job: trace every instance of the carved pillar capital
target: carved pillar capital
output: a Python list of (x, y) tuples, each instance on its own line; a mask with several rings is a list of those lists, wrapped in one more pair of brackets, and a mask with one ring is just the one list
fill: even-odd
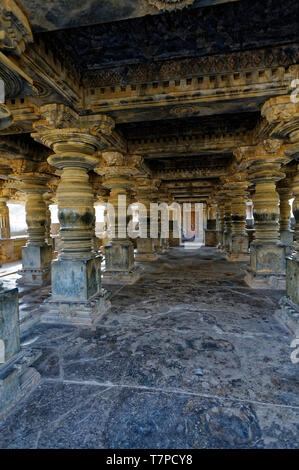
[(266, 119), (273, 127), (271, 132), (271, 136), (281, 139), (288, 139), (292, 142), (299, 142), (299, 103), (293, 102), (290, 95), (285, 96), (280, 96), (271, 98), (263, 105), (261, 113)]

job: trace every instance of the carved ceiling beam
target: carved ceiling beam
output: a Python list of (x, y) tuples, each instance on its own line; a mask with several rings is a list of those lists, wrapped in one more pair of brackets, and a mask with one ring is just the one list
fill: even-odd
[(201, 134), (183, 135), (160, 137), (139, 138), (128, 140), (128, 146), (129, 152), (140, 154), (148, 158), (167, 157), (192, 155), (207, 154), (209, 153), (214, 154), (218, 153), (231, 155), (232, 151), (239, 146), (244, 145), (244, 142), (251, 143), (252, 139), (250, 132), (236, 132), (234, 133), (227, 133)]
[(268, 98), (286, 93), (289, 85), (287, 81), (273, 83), (272, 79), (265, 83), (252, 86), (236, 84), (235, 86), (214, 88), (196, 89), (173, 90), (174, 84), (160, 92), (153, 88), (150, 93), (141, 92), (137, 95), (127, 96), (123, 93), (118, 95), (114, 98), (110, 98), (99, 94), (96, 98), (92, 95), (92, 102), (88, 102), (88, 108), (97, 113), (107, 113), (113, 117), (117, 123), (124, 123), (148, 120), (152, 120), (153, 112), (161, 119), (167, 119), (170, 115), (174, 118), (204, 116), (211, 115), (211, 111), (215, 114), (222, 114), (226, 112), (238, 112), (240, 109), (240, 102), (243, 102), (246, 107), (247, 111), (258, 111), (262, 103)]
[(227, 174), (227, 169), (220, 167), (214, 167), (212, 168), (206, 168), (184, 169), (172, 169), (160, 171), (154, 171), (153, 176), (162, 180), (174, 180), (195, 179), (218, 178)]
[(108, 68), (107, 67), (91, 71), (85, 71), (83, 78), (83, 84), (85, 88), (91, 87), (87, 96), (92, 94), (91, 90), (97, 91), (106, 97), (112, 97), (122, 93), (121, 97), (130, 94), (138, 95), (148, 92), (152, 89), (164, 93), (166, 88), (175, 86), (177, 90), (189, 90), (194, 88), (209, 89), (245, 85), (249, 86), (276, 81), (283, 81), (288, 79), (288, 66), (298, 63), (299, 53), (298, 43), (293, 44), (274, 47), (261, 48), (248, 51), (232, 52), (233, 53), (207, 55), (189, 58), (182, 58), (152, 62), (148, 63), (130, 64)]

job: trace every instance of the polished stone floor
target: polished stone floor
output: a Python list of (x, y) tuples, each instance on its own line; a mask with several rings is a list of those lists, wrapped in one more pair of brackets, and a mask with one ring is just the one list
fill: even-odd
[[(144, 276), (133, 286), (114, 287), (111, 295), (112, 309), (97, 327), (80, 328), (65, 326), (38, 324), (24, 331), (23, 343), (43, 351), (36, 367), (43, 377), (40, 385), (27, 399), (20, 403), (0, 426), (0, 448), (299, 448), (299, 365), (293, 365), (290, 359), (292, 338), (274, 316), (282, 292), (252, 290), (243, 283), (245, 265), (241, 263), (229, 263), (214, 248), (202, 248), (196, 250), (173, 248), (156, 262), (140, 265)], [(20, 301), (28, 314), (34, 293), (30, 292)], [(44, 290), (38, 294), (43, 298), (48, 292)], [(36, 313), (36, 304), (31, 307)]]

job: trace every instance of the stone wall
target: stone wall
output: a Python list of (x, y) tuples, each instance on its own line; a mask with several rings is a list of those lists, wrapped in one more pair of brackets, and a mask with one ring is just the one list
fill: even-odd
[(8, 263), (20, 260), (22, 259), (22, 247), (26, 245), (27, 237), (13, 237), (9, 239), (2, 239), (0, 243), (0, 260), (2, 264)]

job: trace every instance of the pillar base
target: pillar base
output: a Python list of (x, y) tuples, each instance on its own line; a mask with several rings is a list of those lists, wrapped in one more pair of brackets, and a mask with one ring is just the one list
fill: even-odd
[(217, 245), (217, 230), (205, 229), (205, 246), (210, 247), (216, 247)]
[(26, 349), (21, 351), (4, 364), (0, 366), (0, 420), (4, 419), (18, 402), (34, 390), (41, 380), (41, 376), (31, 365), (41, 356), (41, 352)]
[(101, 294), (101, 257), (97, 256), (86, 260), (72, 259), (58, 259), (52, 261), (52, 295), (51, 300), (55, 302), (84, 302), (88, 301), (93, 297)]
[(154, 244), (155, 250), (157, 254), (163, 254), (165, 252), (162, 242), (161, 238), (158, 242)]
[(287, 246), (289, 246), (293, 245), (294, 239), (294, 232), (291, 230), (281, 230), (280, 233), (280, 237), (281, 243)]
[(179, 238), (169, 238), (169, 247), (180, 247), (181, 245), (181, 239)]
[(269, 289), (284, 290), (286, 287), (286, 280), (285, 275), (281, 274), (270, 273), (264, 274), (252, 272), (251, 270), (248, 270), (245, 276), (244, 280), (247, 285), (252, 288), (257, 289)]
[(275, 312), (275, 317), (288, 329), (290, 333), (299, 338), (299, 306), (293, 302), (287, 297), (285, 296), (280, 299), (279, 303), (281, 308)]
[(231, 232), (225, 233), (227, 232), (224, 232), (223, 237), (223, 249), (222, 247), (223, 252), (229, 252), (231, 251), (232, 241), (232, 234)]
[(154, 243), (154, 239), (150, 238), (138, 238), (137, 241), (137, 253), (135, 256), (135, 261), (140, 262), (150, 262), (155, 261), (159, 258), (155, 250)]
[(228, 253), (226, 257), (227, 261), (234, 262), (232, 261), (240, 262), (244, 262), (249, 263), (250, 261), (250, 256), (248, 252), (248, 254), (242, 253)]
[(137, 253), (135, 256), (135, 261), (138, 262), (153, 262), (157, 260), (158, 258), (158, 254), (156, 253)]
[(22, 277), (17, 281), (18, 285), (31, 285), (42, 286), (47, 285), (51, 282), (51, 278), (50, 265), (52, 257), (52, 251), (50, 246), (46, 244), (42, 246), (29, 245), (22, 248), (22, 270), (19, 271), (19, 273)]
[(103, 316), (110, 308), (111, 304), (107, 297), (108, 297), (108, 293), (102, 288), (100, 294), (86, 301), (56, 301), (52, 298), (48, 299), (44, 302), (44, 307), (47, 311), (41, 316), (41, 323), (47, 323), (64, 324), (78, 326), (90, 326), (99, 323)]
[(257, 288), (285, 289), (286, 285), (285, 266), (286, 266), (285, 255), (285, 248), (281, 243), (268, 241), (263, 242), (255, 241), (251, 243), (250, 258), (250, 269), (245, 277), (245, 281), (250, 287)]
[(287, 296), (295, 305), (299, 305), (299, 260), (294, 257), (290, 257), (286, 259), (286, 275), (287, 283), (286, 290)]
[(134, 270), (134, 247), (131, 241), (127, 239), (112, 240), (105, 248), (105, 273), (111, 272), (128, 273)]
[(103, 273), (103, 281), (102, 279), (103, 284), (118, 285), (123, 284), (127, 284), (131, 285), (138, 281), (140, 277), (140, 273), (135, 269), (133, 271), (129, 272), (112, 271), (108, 271)]

